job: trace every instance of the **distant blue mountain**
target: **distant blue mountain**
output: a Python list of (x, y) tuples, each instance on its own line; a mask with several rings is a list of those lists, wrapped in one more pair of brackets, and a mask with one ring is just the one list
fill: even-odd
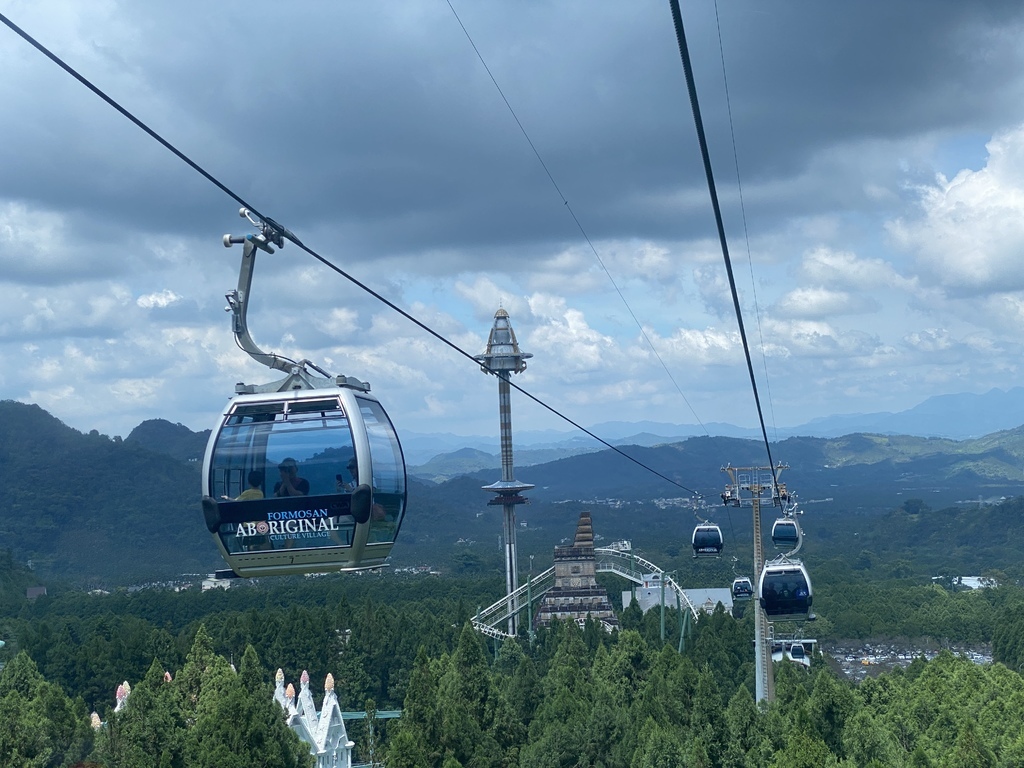
[[(794, 427), (768, 427), (769, 438), (773, 440), (797, 436), (830, 438), (857, 433), (870, 433), (965, 440), (1024, 425), (1024, 386), (1007, 390), (993, 389), (984, 394), (965, 393), (930, 397), (915, 407), (897, 413), (841, 414), (818, 418)], [(649, 446), (680, 441), (690, 437), (708, 434), (715, 437), (760, 438), (760, 429), (713, 422), (702, 426), (649, 421), (628, 422), (612, 421), (592, 425), (589, 430), (616, 446), (630, 444)], [(462, 448), (471, 448), (498, 457), (498, 437), (402, 432), (401, 437), (409, 465), (425, 464), (436, 456)], [(567, 456), (604, 448), (601, 444), (581, 432), (551, 430), (514, 432), (515, 449), (545, 449), (542, 461), (549, 461), (561, 451)], [(530, 463), (523, 453), (521, 462), (517, 452), (517, 465)]]
[(942, 437), (959, 440), (977, 437), (1024, 425), (1024, 387), (1016, 387), (1007, 391), (995, 389), (981, 395), (969, 393), (935, 396), (908, 410), (897, 413), (883, 413), (839, 415), (815, 419), (797, 428), (785, 430), (786, 435), (833, 437), (856, 432), (869, 432), (885, 434), (901, 434), (924, 437)]

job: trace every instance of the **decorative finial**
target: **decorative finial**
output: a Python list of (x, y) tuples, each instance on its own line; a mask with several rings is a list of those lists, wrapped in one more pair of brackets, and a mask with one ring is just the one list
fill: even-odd
[(300, 684), (303, 689), (308, 688), (310, 679), (308, 672), (309, 671), (303, 670), (300, 679)]
[(285, 695), (287, 699), (292, 700), (295, 698), (295, 692), (293, 684), (289, 683), (286, 688)]
[(91, 712), (90, 723), (93, 730), (98, 730), (102, 728), (102, 722), (97, 712)]
[(275, 677), (275, 682), (279, 684), (283, 683), (285, 678), (282, 668), (278, 668)]
[(325, 688), (325, 692), (329, 692), (333, 691), (335, 687), (335, 683), (333, 675), (329, 672), (326, 677), (324, 686)]
[(494, 321), (489, 334), (486, 353), (474, 356), (475, 360), (481, 364), (481, 368), (485, 373), (500, 372), (504, 374), (520, 373), (526, 370), (527, 365), (525, 361), (534, 355), (521, 351), (507, 311), (499, 307), (494, 316)]

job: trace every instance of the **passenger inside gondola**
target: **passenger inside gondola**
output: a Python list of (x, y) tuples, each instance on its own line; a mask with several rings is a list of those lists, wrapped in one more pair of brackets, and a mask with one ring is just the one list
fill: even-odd
[(350, 493), (354, 491), (358, 484), (358, 462), (354, 456), (348, 463), (346, 468), (351, 480), (347, 482), (341, 474), (336, 475), (336, 489), (338, 493)]
[(310, 488), (309, 482), (298, 475), (298, 466), (296, 460), (292, 458), (285, 458), (279, 466), (280, 478), (279, 482), (275, 484), (274, 493), (275, 497), (286, 497), (305, 496), (309, 494)]
[(247, 475), (248, 487), (234, 500), (241, 501), (257, 500), (265, 498), (262, 488), (265, 476), (263, 471), (257, 470), (251, 470)]

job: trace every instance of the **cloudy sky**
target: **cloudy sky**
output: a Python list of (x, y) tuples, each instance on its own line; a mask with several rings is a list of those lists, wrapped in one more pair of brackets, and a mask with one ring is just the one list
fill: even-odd
[[(328, 3), (0, 0), (0, 10), (258, 209), (289, 227), (311, 247), (473, 354), (482, 352), (496, 307), (507, 308), (531, 366), (516, 382), (585, 426), (613, 420), (757, 423), (667, 2), (451, 2), (542, 159), (541, 165), (445, 0)], [(793, 426), (827, 414), (903, 410), (932, 395), (1017, 387), (1024, 344), (1024, 4), (951, 0), (765, 3), (758, 0), (683, 2), (683, 12), (731, 250), (769, 426)], [(210, 427), (236, 382), (269, 378), (232, 343), (223, 295), (235, 284), (240, 249), (224, 250), (221, 235), (249, 231), (233, 202), (5, 27), (0, 29), (0, 398), (37, 403), (76, 428), (125, 435), (143, 419), (161, 417), (199, 429)], [(497, 433), (496, 386), (479, 369), (296, 248), (260, 258), (249, 320), (262, 347), (370, 381), (401, 432)], [(516, 429), (570, 429), (545, 410), (516, 396)]]

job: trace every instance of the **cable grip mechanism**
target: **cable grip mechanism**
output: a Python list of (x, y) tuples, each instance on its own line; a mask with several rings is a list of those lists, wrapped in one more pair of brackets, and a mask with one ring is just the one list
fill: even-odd
[(302, 245), (301, 241), (292, 232), (269, 217), (263, 217), (249, 209), (242, 207), (239, 212), (240, 217), (244, 218), (259, 230), (259, 234), (248, 234), (239, 236), (227, 234), (223, 236), (223, 245), (228, 248), (235, 244), (251, 243), (256, 247), (269, 253), (275, 253), (274, 247), (283, 248), (286, 239), (291, 241), (298, 245)]

